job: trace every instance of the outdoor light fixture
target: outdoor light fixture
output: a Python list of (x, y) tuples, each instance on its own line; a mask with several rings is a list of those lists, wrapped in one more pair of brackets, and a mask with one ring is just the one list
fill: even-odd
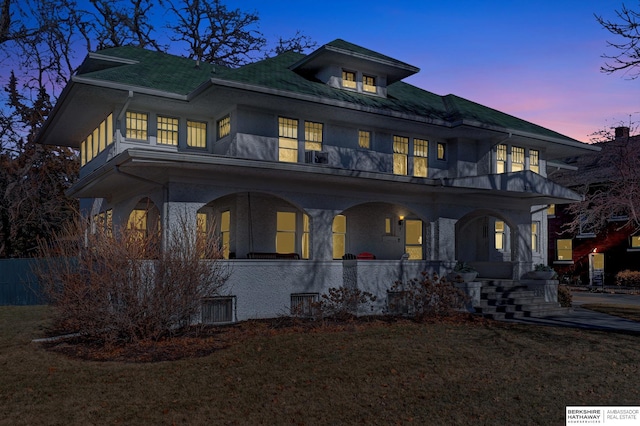
[(399, 216), (399, 218), (398, 225), (401, 226), (403, 225), (404, 220), (404, 216), (400, 215), (402, 216)]

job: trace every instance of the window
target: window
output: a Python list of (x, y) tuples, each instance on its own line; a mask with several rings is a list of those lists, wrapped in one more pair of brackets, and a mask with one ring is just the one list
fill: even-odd
[(420, 177), (428, 177), (428, 141), (420, 139), (414, 139), (413, 175)]
[(147, 210), (141, 209), (135, 209), (130, 213), (127, 224), (127, 229), (132, 233), (134, 238), (142, 239), (148, 236), (147, 219)]
[(371, 93), (375, 93), (377, 92), (376, 81), (375, 77), (371, 76), (363, 75), (363, 91)]
[(81, 165), (82, 167), (113, 143), (113, 127), (112, 114), (109, 114), (106, 119), (101, 122), (87, 138), (80, 143), (80, 155)]
[(422, 248), (422, 242), (423, 238), (422, 231), (422, 220), (405, 220), (405, 252), (409, 254), (409, 260), (419, 260), (423, 259)]
[(496, 146), (496, 173), (500, 174), (507, 172), (507, 145), (501, 144)]
[(346, 217), (343, 215), (336, 215), (333, 221), (332, 229), (333, 233), (333, 259), (340, 259), (344, 256), (345, 252), (346, 242)]
[(187, 146), (191, 147), (200, 148), (206, 148), (207, 136), (207, 124), (203, 122), (187, 120)]
[(235, 297), (231, 296), (226, 297), (217, 297), (204, 299), (202, 303), (202, 323), (207, 324), (224, 323), (233, 322), (233, 310)]
[(409, 139), (408, 137), (394, 136), (393, 139), (393, 173), (399, 175), (407, 175), (407, 162)]
[(535, 150), (529, 150), (529, 168), (532, 172), (539, 173), (539, 151)]
[(359, 130), (358, 137), (358, 143), (360, 148), (370, 149), (371, 147), (371, 132), (369, 131)]
[(556, 242), (557, 247), (556, 256), (556, 260), (561, 261), (572, 261), (572, 239), (558, 239)]
[(525, 152), (524, 148), (513, 146), (511, 152), (511, 171), (514, 172), (521, 171), (525, 169)]
[(535, 221), (531, 223), (531, 246), (532, 252), (538, 252), (539, 250), (539, 222)]
[(281, 117), (278, 118), (279, 125), (279, 161), (288, 162), (297, 162), (298, 152), (298, 125), (297, 120)]
[(555, 204), (550, 204), (547, 209), (547, 215), (551, 216), (555, 216), (556, 212), (556, 208)]
[(355, 89), (356, 89), (357, 85), (356, 84), (356, 73), (351, 71), (347, 71), (343, 70), (342, 73), (342, 86), (346, 88)]
[(276, 252), (284, 254), (293, 253), (295, 252), (296, 229), (296, 213), (292, 212), (277, 212), (277, 216), (276, 221), (277, 221), (276, 244)]
[(302, 254), (301, 259), (309, 259), (310, 257), (309, 251), (310, 241), (310, 230), (309, 217), (306, 213), (303, 216), (303, 228), (301, 244), (302, 250)]
[(385, 234), (387, 235), (391, 235), (392, 233), (391, 222), (391, 218), (385, 218)]
[(631, 248), (638, 249), (640, 248), (640, 236), (631, 236)]
[(217, 139), (221, 139), (229, 135), (231, 130), (230, 116), (228, 115), (220, 119), (217, 123)]
[(128, 111), (126, 113), (126, 138), (131, 139), (143, 140), (147, 140), (147, 133), (148, 117), (146, 113), (139, 113)]
[(505, 223), (502, 221), (496, 221), (495, 224), (495, 249), (498, 250), (504, 250), (505, 248)]
[(437, 159), (440, 160), (446, 160), (446, 144), (442, 142), (438, 142), (437, 145)]
[(230, 222), (231, 218), (229, 209), (221, 213), (220, 224), (220, 232), (223, 256), (224, 259), (229, 259), (230, 249), (230, 231), (231, 227)]
[(305, 151), (322, 151), (323, 133), (323, 124), (313, 122), (305, 121)]
[(177, 146), (178, 144), (178, 119), (166, 117), (158, 116), (157, 119), (157, 144), (163, 144)]

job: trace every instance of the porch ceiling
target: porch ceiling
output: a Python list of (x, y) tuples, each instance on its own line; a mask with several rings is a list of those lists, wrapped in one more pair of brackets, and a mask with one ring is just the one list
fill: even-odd
[(374, 195), (397, 201), (426, 196), (447, 196), (459, 199), (459, 195), (489, 199), (516, 199), (531, 205), (574, 202), (581, 199), (579, 195), (541, 176), (529, 171), (494, 175), (449, 179), (433, 179), (335, 168), (297, 163), (287, 163), (231, 158), (223, 156), (168, 152), (161, 152), (145, 149), (129, 149), (78, 181), (69, 191), (69, 195), (78, 198), (109, 198), (134, 188), (138, 191), (164, 185), (170, 182), (203, 183), (231, 187), (239, 191), (294, 192), (310, 192), (321, 195)]

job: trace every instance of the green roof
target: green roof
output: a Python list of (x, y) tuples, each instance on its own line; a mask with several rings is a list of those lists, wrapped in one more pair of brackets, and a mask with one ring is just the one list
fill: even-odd
[[(337, 89), (297, 73), (289, 68), (304, 59), (305, 55), (293, 52), (286, 52), (280, 55), (234, 69), (194, 61), (190, 59), (129, 46), (101, 50), (89, 56), (77, 73), (78, 77), (145, 88), (180, 95), (187, 95), (212, 79), (245, 84), (301, 95), (311, 95), (331, 100), (349, 103), (360, 107), (385, 110), (403, 114), (416, 115), (430, 119), (453, 123), (467, 122), (482, 127), (494, 127), (511, 131), (520, 131), (542, 136), (572, 141), (574, 140), (551, 130), (454, 95), (440, 96), (401, 81), (388, 85), (386, 98)], [(391, 61), (396, 60), (341, 40), (336, 40), (326, 45), (359, 52), (364, 55)]]

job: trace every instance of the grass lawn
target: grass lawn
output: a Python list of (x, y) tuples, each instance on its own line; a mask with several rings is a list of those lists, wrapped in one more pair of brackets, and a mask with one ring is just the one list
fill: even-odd
[(326, 327), (297, 332), (276, 332), (263, 324), (256, 324), (254, 331), (237, 343), (203, 357), (167, 362), (137, 363), (82, 361), (46, 350), (30, 341), (43, 335), (48, 311), (46, 307), (0, 307), (0, 425), (69, 424), (137, 424), (342, 425), (363, 424), (564, 425), (565, 405), (639, 405), (640, 335), (480, 321), (469, 323), (418, 324), (404, 321), (351, 326), (338, 331)]

